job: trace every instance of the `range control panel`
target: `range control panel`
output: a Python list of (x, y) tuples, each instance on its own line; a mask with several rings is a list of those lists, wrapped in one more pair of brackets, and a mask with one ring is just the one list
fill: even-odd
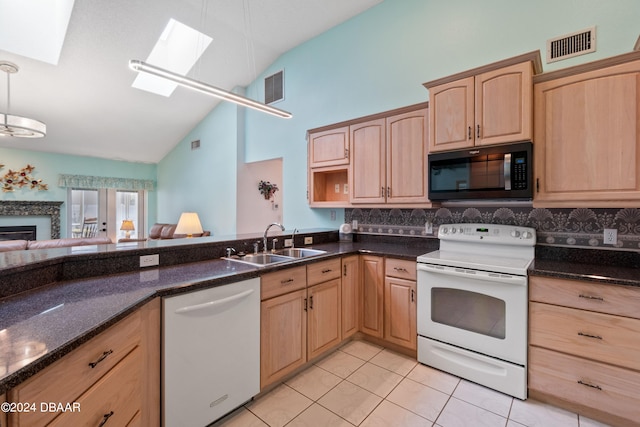
[(529, 245), (534, 245), (536, 241), (536, 233), (534, 228), (507, 225), (491, 224), (466, 224), (445, 224), (440, 226), (438, 232), (439, 239), (453, 241), (484, 241), (485, 243), (508, 244), (518, 244), (518, 242)]

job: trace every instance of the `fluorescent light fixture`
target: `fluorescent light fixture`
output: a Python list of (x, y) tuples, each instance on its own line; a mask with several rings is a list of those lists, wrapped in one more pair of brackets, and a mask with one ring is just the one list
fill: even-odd
[(18, 1), (12, 0), (0, 0), (0, 49), (16, 54), (55, 65), (57, 66), (66, 35), (68, 25), (74, 4), (74, 0), (22, 0)]
[(291, 118), (292, 114), (286, 111), (279, 109), (270, 106), (219, 88), (155, 66), (139, 60), (129, 60), (129, 67), (135, 71), (147, 73), (156, 76), (169, 80), (184, 87), (199, 91), (209, 95), (247, 107), (270, 114), (283, 118)]
[[(212, 38), (174, 19), (170, 19), (151, 52), (146, 61), (173, 72), (181, 74), (187, 74), (211, 42)], [(132, 87), (169, 97), (177, 87), (176, 83), (147, 74), (138, 74), (132, 85)]]

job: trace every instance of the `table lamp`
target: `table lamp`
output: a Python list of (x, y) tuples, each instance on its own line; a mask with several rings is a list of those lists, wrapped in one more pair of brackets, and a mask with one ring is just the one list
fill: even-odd
[(197, 213), (193, 212), (183, 212), (181, 215), (176, 228), (173, 234), (186, 234), (188, 238), (192, 238), (194, 234), (202, 234), (203, 230)]
[(125, 219), (122, 223), (120, 230), (124, 230), (126, 232), (125, 235), (126, 238), (130, 238), (131, 232), (135, 230), (135, 227), (132, 220), (130, 220)]

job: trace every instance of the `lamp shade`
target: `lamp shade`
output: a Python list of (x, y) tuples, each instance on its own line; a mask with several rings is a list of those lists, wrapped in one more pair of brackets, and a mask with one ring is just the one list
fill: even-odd
[(189, 237), (192, 237), (193, 234), (202, 234), (203, 230), (197, 213), (193, 212), (183, 212), (181, 215), (176, 228), (173, 234), (185, 234)]
[(120, 230), (129, 231), (134, 231), (135, 229), (135, 227), (132, 220), (123, 220)]

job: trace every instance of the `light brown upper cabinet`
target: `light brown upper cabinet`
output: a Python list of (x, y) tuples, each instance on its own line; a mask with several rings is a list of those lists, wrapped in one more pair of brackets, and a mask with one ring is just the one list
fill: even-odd
[(534, 150), (536, 189), (534, 196), (534, 206), (541, 207), (609, 207), (614, 204), (618, 207), (637, 207), (640, 194), (640, 51), (536, 76), (534, 80), (535, 115)]
[(308, 146), (308, 201), (310, 207), (349, 207), (360, 204), (412, 206), (428, 207), (427, 192), (427, 165), (428, 137), (427, 102), (309, 130), (307, 134)]
[(427, 176), (428, 130), (427, 107), (416, 110), (405, 112), (356, 124), (350, 126), (351, 154), (350, 172), (352, 183), (350, 199), (352, 204), (428, 204)]
[(309, 167), (321, 167), (341, 165), (345, 165), (349, 163), (349, 128), (346, 126), (338, 128), (322, 131), (315, 133), (309, 134)]
[(540, 52), (536, 51), (434, 81), (423, 83), (429, 91), (430, 152), (461, 149), (481, 145), (491, 145), (532, 139), (533, 74), (541, 72)]

